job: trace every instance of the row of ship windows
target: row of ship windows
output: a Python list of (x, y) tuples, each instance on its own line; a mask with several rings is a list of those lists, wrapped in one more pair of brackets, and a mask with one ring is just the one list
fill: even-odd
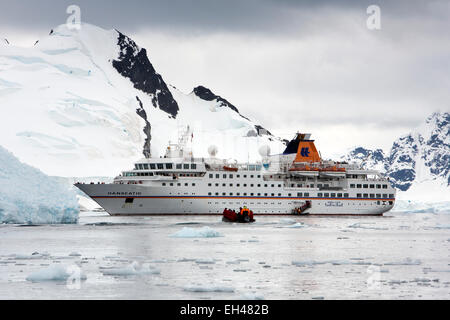
[[(301, 196), (308, 197), (309, 197), (309, 193), (307, 192), (303, 193), (297, 193), (297, 197), (303, 197)], [(227, 194), (228, 193), (224, 192), (223, 191), (222, 196), (226, 196)], [(293, 197), (294, 196), (290, 193), (286, 196), (291, 197)], [(231, 192), (227, 195), (232, 196), (235, 194)], [(234, 195), (239, 196), (242, 194), (238, 192)], [(262, 196), (262, 194), (261, 193), (257, 193), (256, 196)], [(255, 196), (255, 193), (250, 193), (250, 196)], [(283, 194), (279, 193), (276, 195), (280, 197)], [(270, 196), (275, 196), (275, 194), (271, 192)], [(243, 196), (247, 196), (247, 193), (242, 193)], [(264, 196), (268, 196), (269, 194), (268, 193), (264, 193)], [(213, 192), (209, 192), (208, 195), (211, 196)], [(219, 196), (219, 192), (216, 192), (215, 195), (218, 196)]]
[[(349, 198), (349, 193), (318, 193), (317, 196), (319, 198)], [(375, 199), (375, 198), (379, 199), (384, 198), (393, 198), (395, 194), (357, 194), (357, 198), (371, 198)], [(303, 193), (297, 193), (296, 197), (308, 197), (311, 195), (307, 192)], [(288, 193), (286, 197), (293, 197), (292, 193)], [(214, 196), (220, 196), (219, 192), (215, 192)], [(221, 196), (227, 196), (227, 193), (223, 192)], [(233, 196), (235, 194), (231, 192), (232, 193), (228, 193), (229, 196)], [(262, 196), (262, 193), (257, 193), (256, 196)], [(210, 196), (214, 194), (210, 191), (208, 194)], [(255, 196), (255, 193), (250, 193), (250, 196)], [(277, 195), (279, 197), (283, 195), (279, 192)], [(275, 194), (271, 192), (270, 196), (275, 196)], [(240, 196), (240, 193), (236, 193), (235, 196)], [(243, 193), (242, 196), (247, 196), (247, 193)], [(268, 193), (264, 193), (264, 196), (268, 196)]]
[(159, 172), (155, 172), (153, 175), (153, 172), (126, 172), (122, 175), (125, 177), (151, 177), (155, 175), (155, 176), (172, 177), (176, 176), (183, 177), (201, 177), (201, 173), (179, 173), (175, 174), (173, 173)]
[[(163, 181), (162, 186), (166, 186), (168, 184), (164, 182)], [(174, 186), (174, 183), (169, 183), (169, 186)], [(188, 183), (184, 183), (184, 186), (188, 186), (190, 184)], [(177, 183), (177, 186), (181, 186), (182, 185), (181, 183)], [(197, 185), (195, 183), (191, 183), (192, 187), (193, 186)], [(236, 187), (240, 187), (240, 184), (236, 184)], [(247, 184), (243, 184), (243, 187), (247, 187)], [(250, 184), (250, 187), (254, 187), (254, 184)], [(261, 187), (261, 184), (257, 184), (257, 187)], [(266, 184), (264, 184), (264, 187), (268, 187), (268, 185)], [(208, 186), (212, 186), (211, 182), (210, 184), (209, 182)], [(219, 186), (218, 182), (217, 184), (216, 182), (215, 186)], [(271, 184), (271, 187), (274, 187), (274, 184)], [(278, 184), (278, 187), (281, 187), (281, 184)], [(226, 186), (225, 182), (222, 186)], [(232, 185), (234, 184), (230, 184), (230, 187), (234, 186)]]
[[(225, 180), (226, 179), (228, 175), (228, 178), (232, 179), (234, 178), (234, 174), (222, 174), (222, 176)], [(209, 178), (214, 178), (214, 175), (216, 179), (218, 179), (220, 178), (220, 174), (209, 174)], [(250, 178), (254, 178), (256, 176), (254, 175), (249, 175)], [(236, 178), (240, 178), (240, 174), (236, 174)], [(247, 178), (247, 175), (245, 174), (243, 174), (243, 178)], [(257, 178), (261, 178), (261, 175), (256, 175)]]
[(165, 169), (174, 169), (172, 168), (179, 169), (196, 169), (198, 164), (194, 163), (175, 164), (169, 163), (152, 163), (150, 164), (135, 164), (135, 169), (139, 170), (158, 169), (160, 170)]
[[(219, 185), (219, 183), (215, 183), (215, 186), (218, 187)], [(208, 183), (208, 186), (210, 187), (213, 185), (210, 183)], [(221, 185), (224, 187), (226, 187), (226, 184), (224, 183)], [(233, 184), (231, 183), (228, 185), (231, 187), (233, 187)], [(236, 183), (236, 187), (240, 187), (240, 186), (239, 182), (237, 185)], [(243, 187), (247, 187), (247, 184), (243, 184)], [(254, 184), (250, 184), (250, 187), (254, 187)], [(261, 184), (257, 184), (257, 187), (261, 187)], [(266, 184), (264, 184), (264, 187), (268, 187), (268, 185)], [(275, 185), (273, 184), (271, 184), (271, 187), (275, 187)], [(281, 187), (281, 184), (278, 184), (278, 187)]]
[[(360, 205), (358, 206), (365, 205), (372, 205), (372, 202), (368, 203), (364, 202), (364, 203), (359, 202), (359, 203), (352, 202), (354, 203), (347, 203), (348, 207), (350, 205), (356, 206), (354, 205)], [(262, 203), (260, 202), (254, 203), (252, 202), (248, 204), (251, 205), (255, 205), (253, 204), (260, 205), (275, 205), (275, 203), (274, 202), (270, 203), (266, 202)], [(236, 204), (237, 205), (247, 205), (247, 202), (228, 202), (230, 205)], [(383, 204), (379, 201), (376, 202), (377, 206)], [(393, 201), (389, 201), (389, 205), (393, 205)], [(282, 206), (282, 202), (278, 202), (277, 204)], [(212, 202), (208, 202), (209, 205), (211, 205), (214, 203)], [(226, 205), (227, 203), (227, 202), (222, 202), (222, 204)], [(213, 204), (220, 204), (220, 202), (216, 202)], [(287, 204), (289, 205), (293, 204), (289, 202)], [(319, 203), (317, 203), (317, 205), (322, 205)], [(385, 204), (384, 200), (383, 203), (384, 204)]]
[(394, 194), (364, 194), (358, 193), (357, 196), (357, 198), (394, 198)]
[[(300, 184), (290, 184), (290, 187), (296, 187), (301, 188), (305, 187), (310, 188), (314, 188), (315, 184), (306, 184), (308, 185)], [(317, 184), (318, 189), (323, 187), (326, 188), (330, 187), (329, 184)], [(215, 183), (215, 187), (219, 187), (220, 184), (219, 183)], [(226, 183), (222, 183), (222, 187), (226, 187), (227, 185)], [(283, 186), (280, 184), (279, 184), (276, 186), (280, 188)], [(233, 187), (233, 184), (231, 183), (230, 182), (229, 187)], [(240, 183), (236, 184), (236, 187), (240, 187)], [(242, 186), (247, 188), (247, 184), (243, 184)], [(257, 184), (256, 186), (261, 188), (261, 184)], [(271, 183), (270, 187), (275, 187), (275, 185)], [(211, 187), (212, 185), (212, 183), (208, 183), (208, 186)], [(268, 187), (269, 185), (268, 184), (264, 184), (264, 187)], [(254, 187), (254, 184), (250, 184), (250, 187)]]
[(350, 188), (369, 188), (374, 189), (376, 187), (378, 189), (382, 189), (380, 188), (386, 189), (389, 187), (385, 184), (381, 185), (381, 184), (374, 185), (376, 184), (350, 184)]
[(198, 177), (202, 175), (199, 173), (180, 173), (176, 174), (172, 173), (158, 172), (152, 173), (154, 172), (125, 172), (124, 175), (125, 177), (142, 176), (175, 176), (177, 175), (181, 177)]
[[(164, 181), (162, 184), (162, 186), (166, 186), (167, 185)], [(169, 183), (169, 186), (174, 186), (174, 183)], [(189, 185), (188, 183), (184, 183), (184, 186), (189, 186)], [(177, 183), (177, 186), (181, 186), (181, 183)], [(190, 185), (194, 186), (197, 184), (193, 183)]]

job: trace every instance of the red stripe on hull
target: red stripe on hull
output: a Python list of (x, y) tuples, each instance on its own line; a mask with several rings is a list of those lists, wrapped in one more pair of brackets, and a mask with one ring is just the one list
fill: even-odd
[[(254, 216), (290, 216), (294, 217), (317, 216), (383, 216), (383, 213), (375, 214), (362, 214), (340, 213), (335, 214), (331, 213), (320, 213), (310, 214), (296, 215), (289, 213), (255, 213)], [(144, 214), (146, 213), (134, 214), (113, 214), (107, 213), (113, 216), (216, 216), (223, 215), (220, 213), (150, 213)]]

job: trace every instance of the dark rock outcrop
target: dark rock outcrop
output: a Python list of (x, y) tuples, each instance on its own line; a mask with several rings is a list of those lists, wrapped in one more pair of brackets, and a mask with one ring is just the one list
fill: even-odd
[[(219, 105), (219, 107), (225, 107), (229, 108), (237, 113), (243, 118), (250, 121), (247, 117), (243, 116), (235, 106), (225, 99), (215, 94), (209, 89), (203, 86), (198, 86), (193, 89), (194, 94), (198, 97), (203, 100), (210, 101), (214, 101), (215, 99)], [(266, 129), (259, 125), (254, 125), (257, 135), (261, 136), (263, 135), (267, 135), (272, 136), (272, 134)]]
[(146, 136), (145, 142), (143, 148), (143, 153), (146, 159), (151, 157), (151, 125), (147, 118), (147, 115), (143, 105), (140, 99), (136, 95), (136, 98), (138, 102), (140, 107), (136, 109), (136, 113), (144, 120), (146, 124), (144, 127), (143, 131)]
[(146, 49), (140, 49), (133, 40), (116, 30), (119, 34), (118, 39), (118, 44), (120, 48), (120, 54), (117, 60), (113, 60), (112, 63), (113, 67), (123, 76), (130, 79), (136, 89), (140, 90), (152, 96), (152, 103), (155, 108), (158, 108), (168, 113), (175, 118), (179, 110), (178, 104), (177, 104), (162, 77), (157, 73), (147, 57)]
[(220, 107), (227, 107), (233, 110), (238, 113), (239, 113), (238, 109), (232, 104), (225, 99), (219, 96), (214, 94), (211, 90), (203, 86), (196, 86), (193, 91), (195, 95), (202, 99), (207, 101), (211, 101), (216, 100), (219, 104), (220, 102)]

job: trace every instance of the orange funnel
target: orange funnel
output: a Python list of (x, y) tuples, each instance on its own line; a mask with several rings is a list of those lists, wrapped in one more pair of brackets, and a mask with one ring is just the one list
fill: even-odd
[(320, 162), (321, 160), (319, 153), (316, 148), (314, 142), (314, 140), (309, 140), (310, 134), (297, 134), (298, 147), (296, 157), (294, 161), (295, 162)]

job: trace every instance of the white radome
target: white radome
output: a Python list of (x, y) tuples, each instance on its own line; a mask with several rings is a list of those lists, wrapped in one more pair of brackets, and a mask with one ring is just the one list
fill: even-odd
[(217, 155), (218, 151), (218, 147), (215, 145), (210, 145), (208, 148), (208, 153), (211, 157), (215, 157)]

